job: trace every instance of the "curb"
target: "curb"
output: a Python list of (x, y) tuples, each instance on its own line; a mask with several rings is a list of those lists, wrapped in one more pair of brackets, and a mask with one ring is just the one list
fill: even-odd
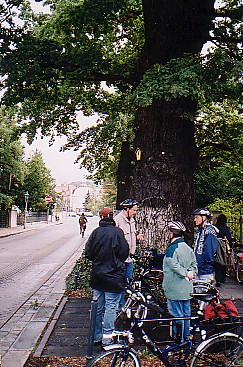
[(64, 296), (59, 305), (50, 323), (40, 341), (38, 346), (37, 346), (36, 350), (33, 355), (34, 359), (36, 357), (41, 357), (41, 355), (50, 336), (60, 316), (60, 315), (64, 308), (68, 299), (68, 297), (66, 296)]

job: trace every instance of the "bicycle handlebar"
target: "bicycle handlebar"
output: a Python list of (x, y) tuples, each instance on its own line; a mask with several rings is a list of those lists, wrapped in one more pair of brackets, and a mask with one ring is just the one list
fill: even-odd
[(164, 315), (166, 315), (166, 312), (162, 308), (155, 304), (149, 302), (145, 302), (142, 300), (142, 296), (140, 296), (140, 292), (134, 290), (132, 286), (128, 285), (127, 284), (126, 291), (127, 293), (140, 304), (157, 313)]

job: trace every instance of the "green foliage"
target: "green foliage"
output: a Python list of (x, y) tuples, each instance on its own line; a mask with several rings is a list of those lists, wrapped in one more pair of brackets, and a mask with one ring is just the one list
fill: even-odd
[(217, 198), (209, 205), (208, 204), (208, 209), (212, 212), (217, 213), (221, 213), (227, 216), (227, 224), (230, 228), (232, 235), (236, 240), (238, 242), (239, 242), (240, 236), (240, 228), (239, 221), (241, 216), (242, 218), (242, 211), (243, 203), (242, 198), (234, 199), (227, 199), (229, 200)]
[[(132, 72), (138, 53), (141, 48), (142, 26), (141, 5), (140, 1), (111, 1), (97, 2), (69, 1), (60, 0), (54, 2), (51, 15), (32, 15), (32, 28), (29, 23), (22, 28), (22, 37), (18, 41), (18, 47), (10, 52), (4, 53), (1, 65), (1, 73), (9, 75), (4, 81), (4, 85), (7, 89), (4, 99), (7, 104), (19, 102), (19, 116), (25, 116), (26, 120), (20, 119), (20, 127), (28, 133), (29, 141), (33, 140), (36, 131), (39, 127), (43, 135), (52, 134), (54, 126), (58, 134), (66, 134), (77, 131), (76, 110), (81, 109), (88, 115), (104, 110), (107, 95), (101, 85), (101, 81), (111, 82), (118, 88), (127, 88), (127, 78)], [(6, 43), (11, 42), (7, 38)]]
[(101, 203), (102, 207), (106, 207), (115, 208), (116, 203), (117, 189), (116, 184), (112, 181), (110, 179), (106, 179), (103, 183), (102, 186), (100, 194), (101, 194)]
[[(32, 211), (44, 210), (48, 207), (45, 202), (45, 196), (50, 194), (53, 198), (53, 202), (55, 202), (55, 190), (54, 192), (55, 183), (48, 168), (46, 168), (41, 152), (37, 150), (29, 158), (26, 164), (27, 170), (23, 187), (23, 192), (28, 191), (30, 196), (29, 197), (29, 202), (28, 206)], [(24, 197), (22, 194), (22, 198)]]
[(199, 167), (195, 174), (196, 194), (198, 206), (205, 206), (210, 203), (216, 198), (225, 199), (236, 199), (243, 193), (243, 184), (242, 180), (243, 170), (243, 163), (242, 144), (243, 134), (242, 130), (243, 118), (239, 105), (232, 106), (225, 103), (223, 104), (214, 104), (204, 108), (196, 121), (196, 140), (200, 153), (200, 160)]
[(194, 100), (198, 100), (199, 95), (203, 93), (200, 88), (201, 70), (199, 57), (193, 55), (178, 59), (174, 59), (163, 65), (155, 64), (153, 68), (145, 73), (141, 82), (134, 93), (135, 95), (135, 102), (141, 106), (147, 106), (153, 104), (158, 99), (163, 99), (167, 101), (176, 98), (186, 97), (190, 96)]
[(89, 284), (91, 268), (92, 268), (92, 262), (87, 259), (83, 256), (82, 256), (76, 263), (71, 272), (67, 277), (66, 280), (66, 289), (68, 292), (72, 292), (76, 291), (81, 293), (83, 297), (84, 296), (89, 297), (92, 295), (92, 290)]
[(10, 111), (3, 107), (0, 111), (0, 181), (0, 205), (2, 209), (6, 209), (11, 207), (15, 202), (15, 198), (20, 187), (23, 183), (26, 171), (24, 160), (24, 149), (20, 142), (19, 138), (16, 137), (16, 123), (13, 116)]
[(91, 210), (91, 196), (89, 191), (88, 191), (85, 197), (83, 205), (85, 210)]
[(197, 55), (186, 55), (182, 58), (171, 60), (164, 65), (155, 64), (151, 70), (149, 70), (145, 73), (142, 80), (134, 93), (135, 103), (141, 106), (146, 106), (151, 105), (157, 100), (162, 99), (167, 101), (178, 98), (184, 98), (189, 97), (193, 100), (197, 101), (201, 107), (206, 106), (210, 101), (219, 102), (227, 98), (233, 100), (240, 97), (242, 61), (237, 62), (228, 56), (226, 51), (219, 50), (215, 50), (204, 57)]
[(92, 173), (92, 178), (96, 183), (101, 182), (107, 178), (109, 178), (114, 181), (116, 177), (116, 173), (120, 155), (121, 145), (124, 140), (128, 139), (132, 141), (134, 136), (132, 126), (134, 115), (114, 114), (103, 116), (98, 119), (96, 126), (89, 128), (78, 134), (74, 137), (70, 137), (69, 142), (65, 145), (64, 149), (74, 147), (74, 150), (79, 150), (80, 154), (77, 158), (77, 162), (80, 161), (81, 166), (85, 166), (88, 171)]

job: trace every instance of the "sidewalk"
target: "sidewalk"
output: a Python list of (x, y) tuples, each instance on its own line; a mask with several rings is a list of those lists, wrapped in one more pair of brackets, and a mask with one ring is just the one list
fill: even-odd
[(62, 221), (58, 222), (54, 221), (49, 221), (47, 225), (47, 222), (34, 222), (28, 223), (27, 222), (25, 230), (23, 227), (23, 225), (18, 225), (17, 227), (11, 228), (0, 228), (0, 238), (8, 237), (10, 236), (19, 234), (42, 228), (43, 227), (53, 225), (62, 224)]
[[(41, 335), (44, 331), (51, 317), (54, 313), (61, 302), (63, 298), (65, 290), (65, 281), (66, 277), (72, 269), (77, 259), (81, 256), (83, 247), (81, 247), (79, 253), (74, 254), (63, 266), (59, 268), (39, 290), (8, 320), (0, 330), (0, 355), (1, 367), (23, 367), (32, 351), (35, 347)], [(61, 224), (63, 221), (47, 223), (43, 222), (32, 224), (27, 224), (26, 229), (22, 227), (12, 228), (0, 229), (0, 238), (9, 236), (18, 235), (25, 232), (40, 229), (46, 226)], [(38, 305), (35, 307), (36, 300), (38, 300)]]

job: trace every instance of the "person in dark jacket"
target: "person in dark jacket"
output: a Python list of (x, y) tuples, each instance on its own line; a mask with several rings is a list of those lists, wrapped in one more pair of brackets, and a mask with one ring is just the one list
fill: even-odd
[[(98, 304), (96, 318), (96, 324), (94, 340), (95, 345), (101, 344), (108, 345), (112, 343), (112, 338), (111, 334), (114, 330), (116, 314), (122, 293), (125, 288), (125, 266), (124, 262), (128, 256), (129, 252), (129, 246), (121, 229), (117, 227), (113, 218), (113, 214), (111, 208), (103, 208), (100, 212), (100, 218), (99, 227), (94, 230), (87, 241), (85, 248), (85, 256), (92, 261), (92, 269), (91, 273), (90, 284), (93, 290), (93, 297), (98, 299)], [(102, 317), (104, 306), (105, 308), (104, 317)]]
[(214, 264), (215, 274), (216, 286), (219, 287), (221, 282), (225, 282), (226, 278), (226, 266), (227, 248), (226, 241), (228, 241), (229, 245), (229, 247), (232, 243), (232, 238), (230, 230), (228, 226), (227, 225), (227, 218), (224, 214), (220, 214), (217, 218), (217, 220), (215, 225), (219, 231), (220, 232), (216, 235), (220, 240), (220, 244), (222, 248), (221, 254), (222, 253), (223, 255), (221, 261), (215, 261)]

